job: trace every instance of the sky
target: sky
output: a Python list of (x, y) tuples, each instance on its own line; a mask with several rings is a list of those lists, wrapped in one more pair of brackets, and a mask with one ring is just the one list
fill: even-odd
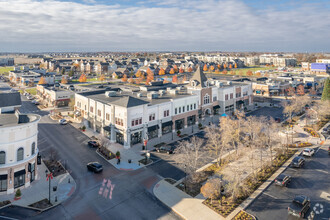
[(251, 51), (274, 52), (330, 52), (330, 0), (167, 0), (44, 0), (0, 0), (0, 52), (87, 52), (110, 51)]

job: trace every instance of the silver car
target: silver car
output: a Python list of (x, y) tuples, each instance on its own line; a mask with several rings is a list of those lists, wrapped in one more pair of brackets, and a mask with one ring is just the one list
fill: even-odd
[(315, 152), (314, 149), (310, 148), (305, 148), (303, 151), (303, 155), (305, 156), (309, 156), (309, 157), (313, 156)]

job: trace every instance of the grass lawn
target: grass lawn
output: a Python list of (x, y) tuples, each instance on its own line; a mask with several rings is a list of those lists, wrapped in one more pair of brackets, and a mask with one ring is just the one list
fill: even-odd
[[(227, 70), (227, 75), (232, 75), (231, 72), (233, 71), (235, 74), (234, 75), (240, 75), (240, 71), (244, 77), (245, 75), (246, 77), (247, 72), (250, 71), (254, 74), (257, 71), (274, 70), (278, 67), (248, 67), (246, 68), (234, 68), (228, 71)], [(216, 74), (218, 73), (212, 72), (212, 74)], [(211, 73), (208, 71), (204, 72), (207, 73)], [(221, 72), (218, 74), (222, 74)]]
[(8, 74), (8, 72), (14, 70), (14, 67), (0, 67), (0, 75), (4, 74)]
[(35, 88), (28, 88), (30, 89), (25, 89), (25, 92), (27, 92), (33, 95), (36, 95), (37, 91), (37, 89)]

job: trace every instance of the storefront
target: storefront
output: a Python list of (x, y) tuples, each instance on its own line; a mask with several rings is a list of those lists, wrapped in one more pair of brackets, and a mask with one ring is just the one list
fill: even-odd
[(104, 128), (103, 126), (104, 134), (106, 137), (110, 137), (111, 135), (111, 127), (109, 126), (105, 126)]
[(116, 142), (123, 145), (124, 143), (124, 135), (122, 133), (118, 132), (116, 132)]
[(25, 184), (25, 180), (26, 170), (24, 169), (21, 170), (14, 173), (14, 188), (17, 188), (23, 186)]
[(33, 182), (35, 179), (35, 163), (31, 164), (29, 163), (28, 167), (29, 165), (29, 172), (31, 173), (30, 178), (30, 182)]
[(215, 115), (219, 114), (220, 106), (221, 105), (215, 105), (217, 106), (213, 106), (213, 111), (214, 115)]
[(7, 191), (7, 187), (8, 179), (7, 180), (8, 175), (6, 174), (2, 175), (0, 175), (0, 192)]
[(172, 131), (172, 127), (173, 123), (172, 121), (170, 121), (162, 123), (162, 135), (169, 133), (173, 132)]
[(184, 127), (184, 119), (179, 119), (175, 121), (175, 129), (178, 130), (185, 128)]
[(131, 144), (134, 145), (140, 143), (142, 143), (142, 131), (137, 132), (133, 133), (131, 135)]
[(158, 132), (159, 126), (157, 125), (153, 125), (155, 126), (148, 127), (148, 138), (151, 139), (158, 137)]
[(196, 116), (194, 115), (187, 117), (187, 125), (190, 126), (195, 124), (196, 122)]

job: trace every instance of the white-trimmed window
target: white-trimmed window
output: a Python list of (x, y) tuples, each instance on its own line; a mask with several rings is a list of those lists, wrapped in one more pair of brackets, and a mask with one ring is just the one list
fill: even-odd
[(204, 102), (202, 103), (206, 104), (209, 104), (210, 102), (210, 97), (207, 93), (204, 97)]
[(5, 151), (1, 151), (0, 154), (0, 164), (5, 164), (6, 162), (6, 155)]
[(17, 151), (17, 161), (20, 161), (24, 159), (24, 150), (22, 146), (21, 149), (20, 147)]
[(149, 121), (151, 121), (155, 120), (155, 114), (153, 113), (154, 114), (150, 114), (149, 117)]
[(35, 145), (36, 145), (34, 141), (31, 146), (31, 155), (34, 155), (35, 153)]

